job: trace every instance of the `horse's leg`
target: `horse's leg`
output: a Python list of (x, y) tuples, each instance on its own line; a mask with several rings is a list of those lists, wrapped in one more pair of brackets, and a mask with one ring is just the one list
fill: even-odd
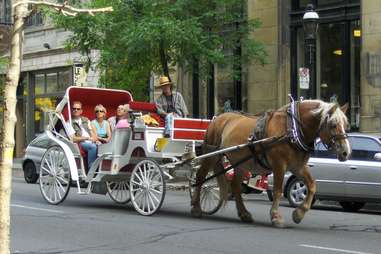
[(308, 189), (307, 196), (304, 202), (298, 207), (293, 211), (292, 217), (294, 222), (298, 224), (303, 219), (306, 212), (310, 209), (313, 198), (316, 191), (316, 184), (311, 174), (307, 165), (305, 165), (301, 173), (300, 177), (302, 177), (304, 182)]
[(283, 227), (284, 225), (284, 221), (279, 211), (279, 206), (282, 194), (282, 189), (284, 177), (284, 170), (280, 167), (275, 167), (273, 171), (273, 177), (274, 181), (273, 190), (273, 202), (272, 206), (270, 210), (270, 215), (271, 221), (273, 226), (278, 227)]
[(234, 195), (235, 198), (238, 215), (243, 222), (253, 222), (252, 216), (251, 215), (244, 205), (241, 194), (241, 190), (242, 176), (241, 170), (235, 170), (235, 173), (231, 185), (232, 183), (232, 191)]
[[(205, 179), (210, 169), (211, 165), (216, 165), (220, 160), (221, 159), (217, 156), (213, 156), (215, 157), (210, 157), (203, 160), (199, 169), (196, 174), (196, 183), (200, 183)], [(195, 188), (191, 202), (191, 207), (192, 205), (191, 212), (192, 216), (197, 217), (201, 217), (202, 215), (202, 211), (200, 205), (200, 197), (201, 189), (202, 185), (200, 184)]]

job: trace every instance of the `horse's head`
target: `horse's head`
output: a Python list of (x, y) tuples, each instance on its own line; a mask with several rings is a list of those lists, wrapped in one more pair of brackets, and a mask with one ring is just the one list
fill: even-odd
[(348, 103), (341, 107), (334, 103), (328, 103), (322, 102), (319, 108), (314, 112), (320, 116), (319, 136), (321, 140), (328, 148), (333, 150), (337, 155), (338, 160), (343, 161), (347, 160), (351, 153), (351, 147), (349, 142), (347, 138), (346, 129), (348, 125), (348, 121), (345, 113), (348, 108)]

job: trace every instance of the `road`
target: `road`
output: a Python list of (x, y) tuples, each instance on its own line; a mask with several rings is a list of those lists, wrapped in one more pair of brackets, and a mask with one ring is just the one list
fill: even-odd
[(12, 253), (34, 254), (83, 253), (179, 253), (183, 254), (220, 253), (322, 253), (350, 253), (354, 254), (381, 253), (380, 243), (381, 235), (381, 208), (376, 206), (358, 213), (346, 213), (336, 206), (319, 205), (308, 213), (302, 223), (297, 225), (293, 223), (291, 218), (292, 208), (286, 206), (286, 202), (282, 202), (281, 211), (285, 219), (286, 227), (282, 229), (272, 228), (268, 214), (269, 214), (270, 204), (265, 195), (245, 195), (245, 203), (255, 219), (254, 223), (246, 224), (239, 221), (235, 211), (234, 203), (229, 201), (226, 207), (215, 215), (197, 219), (190, 216), (188, 191), (168, 191), (162, 209), (156, 214), (150, 217), (145, 217), (137, 214), (131, 205), (116, 205), (106, 196), (97, 195), (79, 196), (72, 187), (67, 199), (61, 204), (57, 206), (48, 205), (42, 198), (37, 184), (26, 184), (21, 177), (15, 176), (13, 182), (13, 189), (11, 205), (11, 237)]

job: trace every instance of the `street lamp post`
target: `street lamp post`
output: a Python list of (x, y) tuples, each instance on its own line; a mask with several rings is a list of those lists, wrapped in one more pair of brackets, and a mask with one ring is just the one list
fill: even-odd
[(305, 37), (305, 62), (306, 66), (309, 70), (309, 87), (307, 95), (307, 98), (311, 98), (316, 99), (316, 37), (318, 26), (319, 15), (314, 11), (314, 7), (312, 4), (308, 4), (305, 13), (303, 17), (303, 25)]

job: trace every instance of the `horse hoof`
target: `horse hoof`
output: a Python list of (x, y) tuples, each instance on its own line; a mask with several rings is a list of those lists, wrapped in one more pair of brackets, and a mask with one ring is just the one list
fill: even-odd
[(299, 209), (297, 209), (293, 211), (292, 216), (293, 221), (297, 224), (299, 224), (302, 220), (303, 216)]
[(241, 215), (240, 214), (240, 218), (242, 222), (248, 223), (252, 223), (254, 221), (250, 213), (245, 214)]
[(283, 219), (273, 219), (272, 221), (272, 225), (277, 228), (284, 228), (284, 223)]
[(193, 217), (200, 218), (202, 217), (202, 212), (200, 208), (193, 207), (191, 210), (191, 214)]

